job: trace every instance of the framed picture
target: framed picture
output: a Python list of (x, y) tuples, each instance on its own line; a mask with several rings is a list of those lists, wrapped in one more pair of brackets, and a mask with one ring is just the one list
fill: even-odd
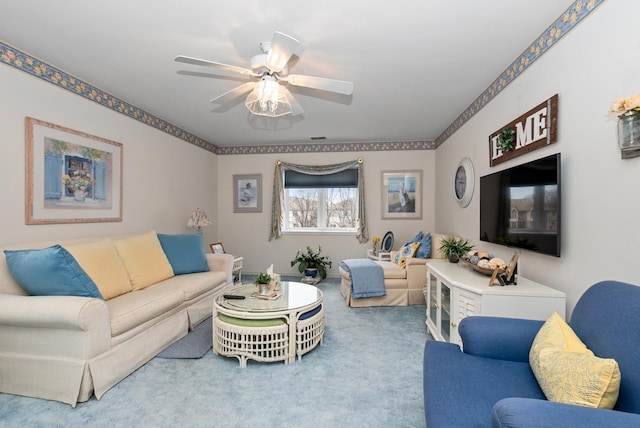
[(225, 254), (225, 251), (222, 243), (213, 243), (215, 244), (210, 244), (210, 247), (213, 254)]
[(36, 119), (26, 117), (26, 224), (86, 223), (93, 222), (115, 222), (122, 221), (122, 176), (123, 144)]
[(382, 219), (422, 219), (422, 170), (412, 170), (410, 171), (382, 171)]
[(233, 175), (234, 213), (262, 213), (262, 186), (261, 182), (262, 176), (261, 174), (256, 174), (254, 175)]

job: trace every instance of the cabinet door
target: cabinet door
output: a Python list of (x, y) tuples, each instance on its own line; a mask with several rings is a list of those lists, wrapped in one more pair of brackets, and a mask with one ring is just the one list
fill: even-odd
[(424, 291), (426, 306), (426, 324), (433, 336), (438, 329), (437, 324), (438, 298), (437, 300), (438, 280), (434, 275), (429, 272), (427, 274), (427, 282)]
[(441, 281), (440, 281), (439, 285), (440, 295), (439, 314), (440, 318), (439, 320), (440, 334), (443, 340), (449, 342), (451, 338), (451, 290), (448, 285)]
[(466, 317), (472, 315), (480, 314), (480, 296), (457, 289), (455, 299), (455, 315), (453, 316), (452, 327), (453, 329), (451, 342), (462, 345), (458, 332), (458, 324)]

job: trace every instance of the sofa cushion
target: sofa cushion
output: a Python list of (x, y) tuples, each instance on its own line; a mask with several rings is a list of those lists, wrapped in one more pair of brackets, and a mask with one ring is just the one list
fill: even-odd
[(383, 268), (383, 274), (385, 279), (405, 279), (407, 275), (407, 271), (399, 265), (389, 261), (377, 261), (375, 262)]
[(109, 312), (111, 331), (112, 337), (123, 333), (163, 314), (180, 305), (184, 302), (184, 293), (180, 290), (175, 290), (153, 286), (144, 289), (130, 292), (107, 301)]
[(203, 244), (203, 236), (200, 232), (195, 234), (186, 234), (176, 235), (158, 234), (158, 238), (163, 249), (172, 267), (174, 274), (176, 275), (208, 271), (209, 269), (206, 259)]
[(420, 242), (411, 242), (404, 245), (395, 255), (393, 261), (395, 263), (401, 267), (406, 267), (406, 260), (414, 256), (416, 252), (418, 247), (420, 246)]
[(536, 336), (531, 347), (529, 359), (532, 370), (548, 400), (569, 404), (574, 404), (589, 407), (612, 409), (618, 397), (620, 382), (620, 373), (617, 362), (612, 359), (598, 358), (586, 347), (569, 326), (555, 311), (545, 323)]
[(31, 295), (36, 296), (58, 295), (63, 296), (77, 296), (97, 298), (103, 298), (95, 283), (69, 252), (59, 245), (55, 245), (47, 248), (35, 250), (4, 250), (8, 268), (20, 286)]
[(154, 287), (163, 288), (174, 290), (179, 290), (183, 292), (185, 301), (189, 301), (221, 285), (226, 283), (226, 274), (221, 271), (210, 271), (206, 272), (200, 272), (187, 275), (178, 275), (155, 284)]
[(133, 290), (138, 290), (143, 289), (151, 285), (168, 278), (174, 276), (173, 269), (163, 250), (155, 231), (152, 231), (145, 234), (132, 236), (113, 240), (115, 246), (124, 264), (129, 276)]
[(416, 253), (416, 257), (419, 258), (425, 259), (430, 257), (431, 253), (431, 235), (432, 234), (428, 233), (422, 237), (420, 246), (418, 248)]
[(229, 324), (248, 327), (267, 327), (283, 325), (285, 321), (279, 318), (269, 319), (245, 319), (237, 318), (229, 316), (222, 314), (218, 314), (217, 316), (219, 320)]
[(131, 291), (132, 287), (127, 271), (111, 240), (105, 239), (100, 241), (92, 242), (82, 244), (66, 245), (64, 246), (74, 257), (95, 283), (105, 300), (107, 300)]
[[(514, 397), (545, 399), (527, 362), (518, 362), (480, 357), (464, 353), (457, 344), (427, 340), (425, 346), (423, 365), (424, 369), (423, 387), (424, 391), (426, 427), (491, 427), (491, 412), (495, 403), (503, 398)], [(535, 426), (535, 420), (531, 420), (531, 426)]]

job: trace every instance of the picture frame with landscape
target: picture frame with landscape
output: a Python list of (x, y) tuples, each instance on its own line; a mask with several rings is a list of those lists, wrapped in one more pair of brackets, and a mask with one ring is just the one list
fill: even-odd
[(382, 171), (382, 193), (381, 197), (382, 215), (383, 219), (422, 219), (422, 170), (408, 170), (406, 171)]

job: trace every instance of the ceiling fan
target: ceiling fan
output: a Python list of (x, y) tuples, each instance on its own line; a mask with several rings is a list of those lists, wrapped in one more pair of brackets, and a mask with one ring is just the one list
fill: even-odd
[(352, 82), (295, 74), (289, 74), (287, 65), (294, 53), (300, 42), (291, 36), (276, 31), (271, 42), (264, 42), (260, 44), (263, 53), (255, 56), (251, 60), (250, 69), (181, 55), (176, 57), (174, 61), (189, 64), (210, 67), (218, 70), (241, 74), (252, 80), (214, 98), (209, 102), (223, 104), (248, 93), (245, 104), (250, 111), (254, 114), (263, 116), (276, 117), (288, 114), (297, 115), (304, 111), (288, 89), (286, 85), (304, 87), (346, 95), (351, 95), (354, 87)]

